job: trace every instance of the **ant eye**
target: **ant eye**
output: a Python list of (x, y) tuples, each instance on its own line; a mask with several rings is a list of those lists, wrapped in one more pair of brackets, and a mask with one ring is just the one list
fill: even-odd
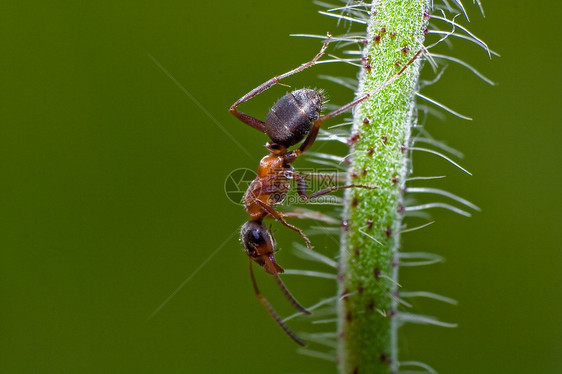
[(248, 242), (253, 245), (257, 246), (264, 242), (266, 240), (265, 239), (261, 230), (255, 229), (251, 230), (248, 234)]

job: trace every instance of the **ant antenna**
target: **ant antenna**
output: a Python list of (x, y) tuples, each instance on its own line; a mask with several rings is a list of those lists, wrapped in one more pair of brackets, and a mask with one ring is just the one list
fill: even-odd
[(272, 274), (278, 285), (285, 296), (292, 305), (299, 311), (307, 315), (311, 315), (311, 312), (304, 307), (297, 301), (286, 287), (279, 276), (277, 272), (276, 272)]
[[(261, 293), (257, 285), (254, 274), (252, 261), (253, 260), (249, 259), (249, 269), (254, 291), (258, 299), (266, 309), (272, 317), (282, 329), (290, 338), (298, 344), (304, 347), (307, 346), (307, 343), (299, 338), (282, 320), (281, 318), (267, 300)], [(286, 289), (283, 285), (282, 289)], [(287, 290), (287, 294), (289, 294)]]

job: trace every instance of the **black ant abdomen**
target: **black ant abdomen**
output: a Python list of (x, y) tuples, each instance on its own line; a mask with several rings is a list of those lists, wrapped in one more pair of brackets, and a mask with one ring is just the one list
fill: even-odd
[(268, 113), (264, 124), (266, 133), (274, 143), (289, 147), (298, 143), (309, 133), (312, 127), (319, 117), (321, 111), (324, 98), (322, 94), (318, 91), (310, 89), (299, 89), (286, 94), (275, 103)]

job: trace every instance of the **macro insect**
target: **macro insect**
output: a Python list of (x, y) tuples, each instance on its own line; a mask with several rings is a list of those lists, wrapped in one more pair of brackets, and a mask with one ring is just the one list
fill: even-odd
[[(238, 106), (279, 83), (283, 79), (300, 72), (314, 65), (325, 52), (330, 41), (330, 34), (327, 38), (318, 54), (310, 61), (286, 73), (270, 79), (243, 96), (230, 107), (230, 113), (244, 123), (268, 136), (270, 141), (265, 144), (269, 153), (261, 159), (256, 177), (249, 187), (243, 199), (245, 209), (250, 219), (241, 227), (241, 241), (249, 258), (249, 270), (255, 294), (280, 327), (297, 343), (303, 346), (307, 344), (292, 332), (261, 293), (256, 282), (252, 265), (254, 261), (273, 277), (285, 296), (296, 309), (305, 314), (311, 314), (291, 294), (278, 276), (285, 271), (277, 263), (274, 256), (275, 248), (275, 241), (270, 231), (262, 221), (266, 218), (273, 218), (300, 235), (305, 242), (308, 248), (312, 249), (311, 242), (301, 229), (287, 222), (284, 213), (276, 210), (275, 206), (284, 201), (291, 187), (291, 182), (296, 183), (297, 193), (304, 200), (310, 200), (338, 190), (353, 188), (376, 188), (371, 186), (357, 185), (332, 186), (307, 195), (306, 179), (293, 168), (292, 163), (313, 145), (323, 122), (345, 112), (374, 94), (394, 80), (415, 60), (421, 51), (400, 70), (395, 76), (376, 91), (368, 93), (325, 115), (321, 115), (324, 98), (321, 91), (312, 89), (298, 89), (285, 94), (271, 107), (264, 122), (237, 110)], [(300, 143), (298, 147), (292, 150), (288, 149)]]

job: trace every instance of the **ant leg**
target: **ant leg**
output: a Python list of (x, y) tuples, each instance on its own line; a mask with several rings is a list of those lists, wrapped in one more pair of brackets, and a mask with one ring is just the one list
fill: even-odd
[(302, 346), (306, 346), (308, 344), (302, 340), (283, 322), (281, 318), (267, 300), (261, 293), (257, 285), (253, 270), (252, 261), (250, 258), (249, 263), (249, 269), (252, 282), (255, 294), (258, 299), (276, 322), (288, 336), (298, 344)]
[(230, 110), (231, 113), (242, 122), (261, 132), (265, 132), (265, 128), (264, 121), (262, 121), (258, 119), (236, 110), (231, 107)]
[(270, 215), (274, 218), (282, 223), (283, 225), (300, 234), (309, 249), (314, 249), (309, 239), (301, 229), (295, 226), (288, 223), (284, 218), (282, 213), (277, 211), (272, 207), (258, 199), (254, 200)]
[(325, 115), (319, 118), (314, 124), (307, 137), (298, 149), (296, 150), (297, 156), (308, 150), (312, 145), (316, 139), (320, 128), (323, 122), (328, 119), (336, 116), (348, 110), (373, 95), (374, 94), (370, 93), (364, 95), (341, 107), (332, 112)]
[(246, 94), (238, 100), (230, 107), (229, 111), (241, 121), (262, 132), (265, 132), (264, 122), (239, 111), (236, 108), (241, 104), (260, 94), (278, 83), (283, 79), (292, 75), (300, 72), (316, 64), (317, 60), (324, 54), (331, 39), (331, 35), (327, 33), (327, 39), (324, 43), (319, 53), (310, 61), (284, 74), (272, 78)]
[(326, 120), (336, 116), (348, 110), (363, 101), (374, 95), (396, 80), (418, 57), (424, 51), (421, 48), (408, 63), (406, 63), (402, 69), (394, 76), (373, 91), (361, 96), (337, 109), (319, 118), (314, 124), (309, 134), (302, 144), (296, 152), (296, 156), (297, 156), (309, 149), (315, 141), (322, 123)]
[(299, 195), (302, 199), (306, 201), (312, 199), (325, 195), (338, 190), (353, 188), (376, 189), (377, 187), (368, 186), (362, 185), (358, 185), (354, 184), (341, 186), (331, 186), (313, 193), (309, 195), (306, 194), (306, 187), (307, 189), (306, 180), (299, 174), (295, 172), (295, 177), (297, 181), (297, 191)]
[(340, 190), (352, 188), (377, 189), (376, 188), (378, 187), (367, 186), (363, 185), (359, 185), (351, 184), (353, 185), (336, 186), (332, 186), (316, 192), (309, 195), (307, 197), (308, 200), (320, 197), (321, 196), (328, 194), (335, 191)]
[(311, 210), (302, 209), (298, 208), (288, 212), (284, 212), (284, 218), (310, 219), (323, 222), (327, 224), (333, 225), (337, 225), (341, 224), (341, 220), (335, 219), (323, 213)]

